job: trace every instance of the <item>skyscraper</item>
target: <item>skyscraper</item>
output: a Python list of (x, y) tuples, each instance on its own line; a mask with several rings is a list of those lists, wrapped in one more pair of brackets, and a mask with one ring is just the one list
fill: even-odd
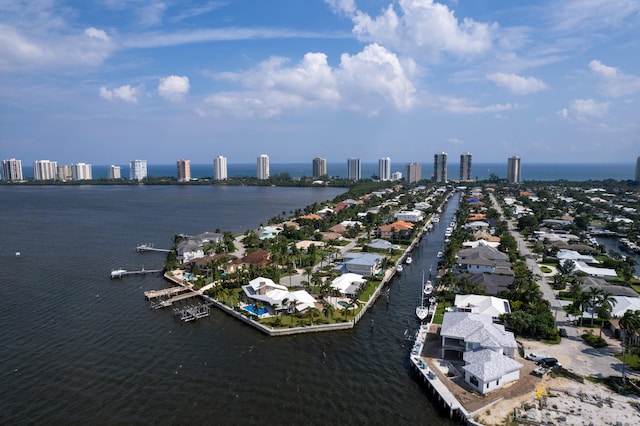
[(347, 163), (347, 180), (361, 180), (361, 171), (360, 158), (353, 158), (348, 158)]
[(387, 181), (391, 179), (391, 160), (388, 156), (384, 158), (380, 158), (379, 161), (378, 174), (380, 181)]
[(635, 180), (638, 182), (640, 182), (640, 155), (637, 159), (635, 175)]
[(2, 160), (2, 179), (6, 181), (23, 181), (23, 176), (21, 160), (13, 159)]
[(57, 175), (57, 162), (53, 161), (45, 160), (38, 160), (33, 163), (34, 176), (34, 180), (40, 181), (47, 180), (52, 180), (56, 179)]
[(512, 157), (508, 158), (508, 162), (507, 179), (509, 183), (521, 183), (521, 159), (517, 155)]
[(257, 179), (263, 180), (268, 179), (270, 175), (269, 168), (269, 158), (266, 154), (261, 154), (257, 159)]
[(121, 179), (121, 167), (116, 165), (112, 165), (109, 167), (108, 174), (108, 178), (111, 179)]
[(472, 172), (472, 154), (468, 152), (460, 155), (460, 181), (468, 181), (472, 180), (471, 174)]
[(434, 155), (434, 172), (433, 181), (440, 183), (447, 183), (447, 154), (444, 152), (439, 152)]
[(214, 180), (226, 180), (228, 176), (227, 173), (227, 158), (221, 155), (214, 158)]
[(72, 173), (72, 178), (74, 181), (87, 180), (92, 180), (92, 168), (91, 164), (81, 163), (76, 163), (71, 165)]
[(420, 163), (414, 162), (415, 163), (410, 163), (406, 165), (406, 178), (405, 178), (408, 183), (415, 183), (422, 180), (422, 168)]
[(147, 160), (131, 160), (130, 163), (130, 179), (133, 180), (141, 181), (147, 177)]
[(177, 162), (177, 173), (179, 182), (187, 182), (191, 180), (190, 160), (184, 159), (178, 159)]
[(67, 181), (72, 180), (73, 176), (72, 171), (72, 166), (70, 165), (59, 165), (57, 168), (57, 172), (58, 180), (63, 181)]
[(323, 176), (327, 175), (327, 172), (326, 159), (318, 157), (317, 157), (313, 159), (312, 164), (312, 174), (314, 179), (318, 179)]

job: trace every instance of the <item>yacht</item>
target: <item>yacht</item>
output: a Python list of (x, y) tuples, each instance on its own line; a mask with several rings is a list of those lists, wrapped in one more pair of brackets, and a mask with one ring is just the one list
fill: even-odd
[[(418, 318), (421, 321), (425, 319), (429, 313), (429, 307), (425, 305), (424, 301), (426, 286), (424, 280), (424, 271), (423, 273), (423, 277), (421, 287), (421, 292), (420, 305), (417, 306), (415, 311)], [(427, 282), (430, 284), (430, 281)]]

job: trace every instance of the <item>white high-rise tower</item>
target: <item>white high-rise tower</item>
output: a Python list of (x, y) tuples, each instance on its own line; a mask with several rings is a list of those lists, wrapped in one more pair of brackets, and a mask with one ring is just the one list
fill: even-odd
[(214, 180), (226, 180), (228, 176), (227, 173), (227, 158), (221, 155), (214, 158)]
[(379, 168), (378, 173), (380, 181), (386, 181), (391, 180), (391, 160), (388, 156), (384, 158), (380, 158), (379, 161)]
[(257, 159), (257, 179), (263, 180), (268, 179), (270, 175), (269, 168), (269, 159), (268, 155), (262, 154)]

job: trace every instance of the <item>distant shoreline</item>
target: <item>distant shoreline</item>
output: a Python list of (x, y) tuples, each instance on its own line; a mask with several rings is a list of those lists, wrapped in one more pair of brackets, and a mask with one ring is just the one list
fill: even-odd
[[(528, 163), (523, 158), (522, 163), (522, 181), (554, 181), (558, 180), (581, 181), (614, 179), (615, 180), (633, 180), (635, 176), (635, 160), (628, 163)], [(306, 163), (270, 163), (270, 170), (272, 177), (285, 173), (294, 179), (312, 175), (312, 166), (310, 161)], [(479, 163), (472, 163), (471, 177), (480, 181), (488, 179), (490, 175), (494, 174), (501, 178), (505, 178), (507, 174), (507, 159), (503, 162)], [(227, 165), (228, 178), (256, 178), (256, 163), (235, 163)], [(148, 168), (148, 176), (159, 178), (177, 178), (177, 169), (176, 164), (157, 164), (149, 163)], [(205, 163), (191, 164), (191, 176), (196, 179), (213, 178), (213, 163)], [(331, 177), (343, 180), (346, 176), (346, 162), (327, 162), (327, 174)], [(366, 179), (378, 174), (378, 162), (362, 162), (361, 167), (361, 178)], [(93, 165), (92, 170), (94, 179), (108, 178), (109, 165)], [(459, 162), (448, 161), (448, 180), (456, 180), (459, 176)], [(433, 172), (433, 162), (421, 162), (423, 179), (430, 179)], [(397, 162), (391, 161), (391, 172), (400, 171), (404, 176), (407, 162)], [(33, 178), (33, 166), (29, 164), (23, 164), (23, 175), (25, 179)], [(129, 176), (129, 164), (120, 165), (123, 178)]]

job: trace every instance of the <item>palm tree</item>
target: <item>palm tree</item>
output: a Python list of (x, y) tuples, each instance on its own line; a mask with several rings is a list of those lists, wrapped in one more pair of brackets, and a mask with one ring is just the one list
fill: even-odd
[(617, 302), (617, 300), (610, 291), (602, 291), (599, 296), (598, 302), (599, 308), (599, 315), (603, 320), (601, 321), (600, 334), (601, 338), (602, 334), (604, 324), (604, 320), (609, 318), (610, 314)]
[(290, 299), (288, 298), (284, 298), (282, 301), (282, 306), (287, 309), (287, 313), (289, 308), (289, 303)]
[(573, 309), (578, 309), (580, 312), (580, 316), (579, 325), (582, 326), (584, 308), (585, 309), (589, 307), (590, 300), (590, 296), (588, 292), (581, 292), (577, 296), (572, 305)]
[(315, 316), (319, 314), (319, 310), (315, 307), (311, 307), (308, 309), (308, 313), (310, 317), (311, 321), (311, 325), (313, 326), (314, 315)]
[(590, 287), (588, 293), (587, 293), (589, 297), (591, 308), (591, 326), (593, 327), (596, 308), (601, 294), (602, 292), (599, 288), (595, 287)]
[(631, 343), (631, 337), (636, 335), (640, 329), (640, 310), (627, 310), (624, 314), (619, 323), (621, 328), (624, 330), (623, 347), (623, 355), (622, 378), (623, 383), (625, 379), (624, 371), (625, 367), (625, 359), (626, 349)]
[(333, 317), (333, 313), (335, 310), (335, 309), (332, 304), (325, 302), (323, 310), (325, 317), (326, 318), (328, 319), (330, 316)]

